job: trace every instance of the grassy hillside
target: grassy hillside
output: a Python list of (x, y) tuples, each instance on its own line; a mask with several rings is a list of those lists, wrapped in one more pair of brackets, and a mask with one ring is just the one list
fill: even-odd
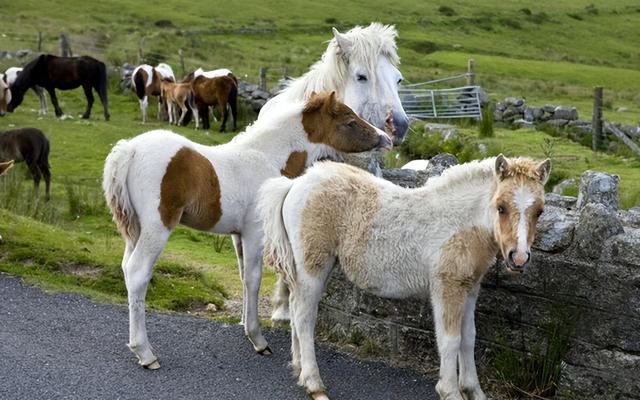
[[(521, 95), (537, 104), (558, 103), (577, 105), (583, 117), (590, 115), (592, 85), (606, 86), (606, 117), (621, 122), (638, 123), (640, 110), (639, 75), (640, 55), (637, 45), (640, 41), (640, 4), (637, 0), (603, 1), (594, 6), (591, 0), (557, 2), (549, 0), (535, 2), (490, 0), (485, 2), (457, 1), (442, 2), (401, 0), (391, 3), (377, 0), (344, 2), (331, 0), (322, 2), (274, 1), (200, 2), (179, 0), (162, 7), (151, 1), (117, 0), (101, 3), (72, 0), (51, 0), (45, 13), (39, 0), (6, 3), (0, 16), (0, 50), (36, 49), (36, 29), (44, 33), (43, 51), (57, 52), (57, 36), (62, 32), (69, 33), (74, 52), (94, 54), (117, 66), (125, 61), (138, 64), (140, 47), (143, 59), (152, 62), (163, 60), (170, 62), (179, 74), (178, 49), (183, 49), (187, 71), (196, 67), (229, 67), (242, 76), (256, 77), (259, 67), (269, 67), (269, 80), (274, 83), (286, 67), (291, 76), (300, 75), (323, 51), (332, 26), (344, 29), (374, 21), (396, 24), (400, 35), (399, 52), (403, 60), (402, 70), (409, 82), (417, 82), (463, 72), (468, 58), (477, 58), (478, 80), (496, 99), (509, 95)], [(1, 60), (0, 69), (15, 64), (17, 60)], [(620, 107), (628, 111), (616, 112)]]

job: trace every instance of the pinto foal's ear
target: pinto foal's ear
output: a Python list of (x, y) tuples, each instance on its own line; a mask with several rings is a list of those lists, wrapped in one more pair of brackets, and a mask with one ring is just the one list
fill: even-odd
[(551, 161), (550, 159), (546, 159), (546, 160), (540, 163), (537, 167), (537, 172), (539, 176), (540, 182), (544, 185), (545, 185), (550, 175), (551, 165)]
[(509, 165), (507, 159), (501, 154), (500, 154), (496, 157), (495, 164), (495, 172), (499, 179), (501, 180), (505, 179), (508, 175)]
[(319, 94), (314, 91), (312, 91), (304, 106), (303, 113), (310, 113), (315, 111), (319, 109), (324, 105), (326, 96), (322, 95), (324, 94)]

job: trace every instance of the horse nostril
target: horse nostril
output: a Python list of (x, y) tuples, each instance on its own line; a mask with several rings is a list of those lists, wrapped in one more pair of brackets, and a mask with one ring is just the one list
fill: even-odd
[(378, 146), (376, 146), (380, 149), (385, 149), (389, 150), (392, 149), (393, 145), (392, 140), (385, 134), (381, 135), (379, 135), (379, 139)]
[(508, 253), (508, 260), (513, 264), (515, 264), (514, 261), (513, 257), (514, 251), (512, 250), (511, 249)]

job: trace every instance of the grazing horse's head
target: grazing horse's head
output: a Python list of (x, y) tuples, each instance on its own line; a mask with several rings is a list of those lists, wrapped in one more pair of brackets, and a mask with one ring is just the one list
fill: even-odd
[(366, 28), (356, 27), (343, 34), (334, 29), (334, 38), (330, 43), (326, 55), (332, 51), (340, 68), (340, 79), (343, 85), (342, 100), (364, 119), (381, 129), (391, 130), (391, 135), (395, 144), (401, 144), (408, 128), (408, 118), (402, 106), (398, 92), (399, 85), (403, 78), (397, 67), (399, 63), (395, 40), (398, 34), (393, 26), (373, 23)]
[(11, 101), (12, 95), (11, 91), (4, 79), (0, 79), (0, 116), (4, 116), (8, 109), (8, 105)]
[(310, 142), (325, 144), (340, 152), (360, 152), (375, 149), (388, 149), (392, 148), (392, 142), (386, 133), (362, 119), (350, 108), (338, 100), (335, 91), (317, 93), (313, 92), (305, 104), (302, 115), (302, 124), (308, 136)]
[(544, 186), (549, 176), (551, 164), (549, 159), (539, 163), (530, 159), (522, 158), (508, 159), (499, 154), (495, 162), (495, 172), (498, 179), (497, 187), (492, 202), (492, 207), (495, 214), (495, 224), (494, 228), (495, 236), (508, 269), (512, 272), (523, 272), (530, 258), (530, 249), (534, 239), (537, 221), (544, 208)]

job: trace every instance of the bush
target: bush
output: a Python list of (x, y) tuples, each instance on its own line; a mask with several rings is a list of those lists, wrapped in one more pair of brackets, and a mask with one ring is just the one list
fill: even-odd
[(485, 138), (494, 137), (493, 120), (493, 110), (491, 106), (485, 106), (482, 110), (482, 118), (480, 121), (478, 126), (479, 130), (479, 138)]

